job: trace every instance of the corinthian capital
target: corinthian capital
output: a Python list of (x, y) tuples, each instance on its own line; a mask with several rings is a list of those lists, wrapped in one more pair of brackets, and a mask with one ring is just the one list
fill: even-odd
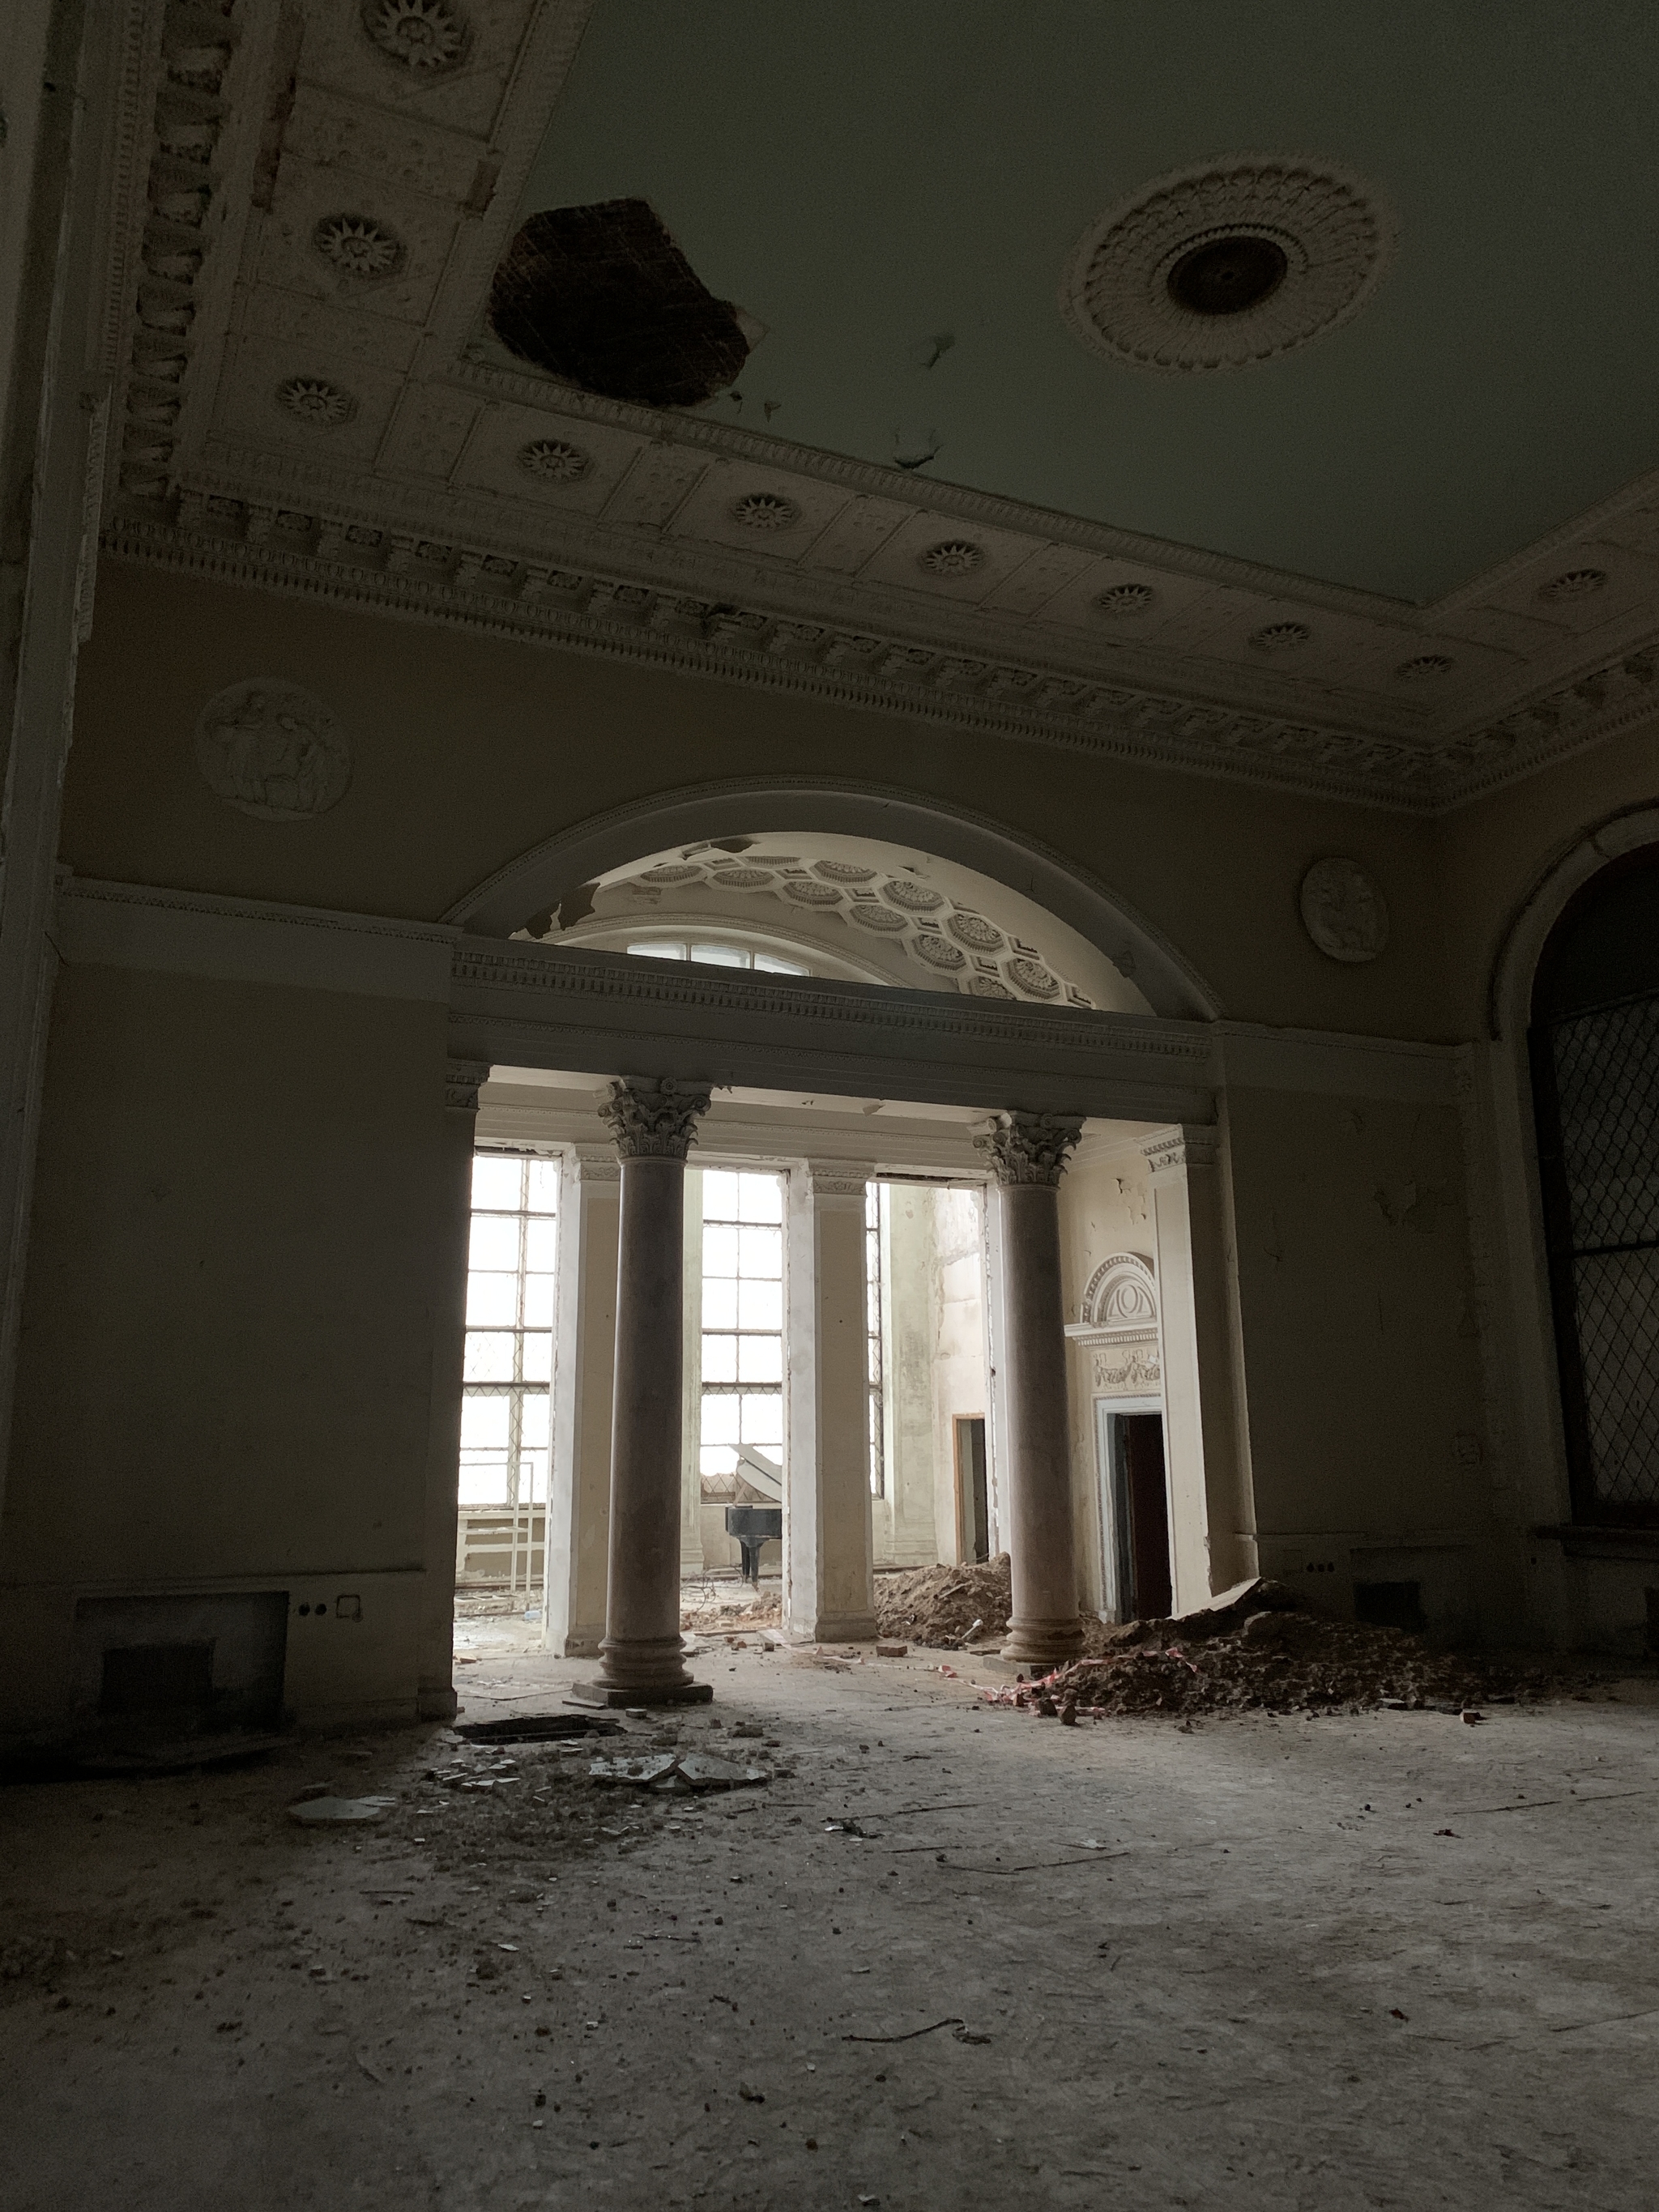
[(672, 1078), (619, 1079), (612, 1083), (609, 1097), (599, 1108), (600, 1115), (611, 1132), (619, 1158), (665, 1158), (684, 1160), (697, 1123), (710, 1104), (710, 1091), (681, 1085)]
[(975, 1135), (975, 1146), (988, 1156), (997, 1181), (1002, 1184), (1057, 1185), (1082, 1132), (1082, 1117), (1004, 1111), (996, 1115), (992, 1124)]

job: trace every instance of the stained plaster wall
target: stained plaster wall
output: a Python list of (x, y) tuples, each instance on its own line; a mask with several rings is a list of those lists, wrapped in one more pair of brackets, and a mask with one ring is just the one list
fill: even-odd
[[(12, 1473), (0, 1550), (0, 1735), (55, 1732), (66, 1722), (69, 1644), (77, 1595), (138, 1590), (286, 1589), (289, 1599), (286, 1703), (307, 1720), (415, 1714), (438, 1322), (448, 1293), (442, 1009), (352, 996), (70, 967), (58, 978), (26, 1304)], [(341, 1594), (361, 1598), (361, 1619), (338, 1617)]]
[[(1570, 1549), (1546, 1532), (1568, 1522), (1570, 1507), (1524, 1054), (1532, 954), (1577, 881), (1561, 870), (1588, 836), (1608, 830), (1615, 844), (1620, 819), (1659, 805), (1659, 718), (1651, 718), (1549, 769), (1449, 813), (1433, 828), (1437, 890), (1446, 920), (1448, 999), (1453, 1021), (1469, 1039), (1468, 1078), (1480, 1344), (1488, 1399), (1481, 1444), (1525, 1633), (1561, 1645), (1592, 1644), (1635, 1654), (1648, 1646), (1647, 1592), (1659, 1583), (1659, 1541), (1626, 1539), (1595, 1550), (1578, 1541)], [(1504, 958), (1518, 926), (1528, 957)], [(1540, 910), (1528, 929), (1522, 913), (1535, 897)]]
[[(83, 657), (63, 854), (78, 874), (428, 920), (520, 852), (599, 811), (709, 779), (793, 774), (878, 786), (991, 812), (1114, 887), (1164, 932), (1237, 1019), (1408, 1039), (1467, 1035), (1473, 998), (1465, 975), (1449, 1007), (1438, 892), (1462, 846), (1420, 821), (291, 600), (114, 566), (100, 576), (97, 627)], [(389, 1594), (418, 1566), (431, 1285), (422, 1224), (434, 1218), (441, 1013), (307, 994), (66, 972), (59, 996), (32, 1296), (27, 1411), (5, 1551), (13, 1629), (53, 1645), (68, 1585), (188, 1575), (224, 1583), (344, 1567), (385, 1577), (385, 1620), (365, 1618), (355, 1658), (323, 1659), (301, 1705), (338, 1709), (407, 1697), (414, 1602)], [(1470, 1424), (1473, 1364), (1461, 1328), (1460, 1182), (1438, 1150), (1419, 1176), (1413, 1133), (1389, 1116), (1357, 1160), (1334, 1109), (1297, 1097), (1238, 1105), (1235, 1164), (1251, 1240), (1240, 1279), (1252, 1426), (1276, 1530), (1311, 1523), (1377, 1534), (1377, 1506), (1462, 1531), (1480, 1520), (1469, 1497), (1441, 1483), (1449, 1438)], [(204, 702), (225, 684), (261, 674), (303, 682), (332, 706), (355, 750), (352, 788), (330, 815), (302, 825), (258, 822), (222, 805), (194, 768), (190, 731)], [(1383, 958), (1358, 969), (1323, 960), (1300, 928), (1296, 888), (1310, 860), (1332, 850), (1358, 859), (1385, 890), (1395, 931)], [(1386, 1220), (1371, 1193), (1414, 1181), (1449, 1194), (1431, 1232)], [(154, 1183), (192, 1194), (190, 1239), (146, 1246)], [(1376, 1264), (1390, 1329), (1358, 1290), (1330, 1291)], [(1491, 802), (1518, 852), (1528, 802)], [(91, 1484), (90, 1508), (65, 1526), (63, 1498)], [(79, 1379), (95, 1348), (106, 1382), (83, 1393)], [(234, 1465), (213, 1442), (216, 1419), (237, 1444)]]

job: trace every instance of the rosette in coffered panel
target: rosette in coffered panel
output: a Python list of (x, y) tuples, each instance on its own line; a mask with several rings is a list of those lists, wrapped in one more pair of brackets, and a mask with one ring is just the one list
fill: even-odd
[(1200, 650), (1212, 659), (1282, 677), (1316, 679), (1323, 684), (1353, 683), (1370, 663), (1390, 653), (1398, 660), (1409, 649), (1407, 637), (1365, 618), (1292, 600), (1259, 601), (1245, 599), (1205, 633)]
[(504, 500), (526, 502), (535, 508), (556, 507), (576, 514), (596, 515), (603, 509), (650, 442), (640, 434), (607, 424), (514, 405), (487, 405), (480, 411), (474, 433), (456, 471), (456, 487), (493, 493)]
[(343, 176), (336, 169), (284, 155), (271, 210), (259, 236), (256, 275), (259, 285), (328, 302), (377, 326), (388, 321), (422, 325), (432, 309), (461, 216), (458, 205), (371, 179)]
[(1342, 681), (1376, 697), (1407, 705), (1438, 720), (1449, 711), (1462, 711), (1496, 685), (1516, 678), (1525, 663), (1513, 653), (1445, 634), (1437, 623), (1431, 627), (1382, 630), (1372, 644), (1355, 655), (1342, 672)]
[(979, 604), (1042, 548), (1041, 539), (935, 513), (915, 514), (889, 539), (860, 573), (862, 580), (920, 593)]
[(811, 477), (790, 476), (759, 465), (732, 462), (715, 465), (700, 480), (672, 523), (670, 534), (722, 544), (764, 559), (798, 562), (806, 556), (818, 538), (853, 502), (854, 495), (842, 487)]
[(804, 567), (842, 575), (860, 573), (917, 514), (913, 504), (877, 495), (864, 495), (855, 498), (842, 509), (805, 553)]
[(404, 386), (401, 374), (362, 362), (320, 360), (313, 349), (278, 344), (263, 337), (247, 336), (228, 351), (215, 412), (215, 428), (225, 435), (314, 459), (319, 465), (346, 461), (365, 465), (372, 463)]
[(1486, 605), (1549, 626), (1555, 633), (1594, 641), (1595, 633), (1652, 607), (1659, 599), (1659, 558), (1607, 542), (1590, 540), (1542, 556), (1510, 577), (1503, 586), (1481, 595)]
[(308, 20), (301, 58), (304, 74), (322, 78), (339, 93), (396, 112), (488, 136), (496, 125), (525, 37), (538, 13), (538, 0), (327, 0)]
[(1170, 623), (1211, 593), (1214, 587), (1207, 581), (1176, 573), (1165, 573), (1119, 559), (1095, 556), (1043, 604), (1037, 618), (1045, 623), (1063, 624), (1109, 645), (1156, 640)]
[(380, 459), (380, 469), (390, 473), (447, 481), (463, 459), (481, 410), (477, 396), (439, 384), (428, 385), (406, 384), (395, 407)]

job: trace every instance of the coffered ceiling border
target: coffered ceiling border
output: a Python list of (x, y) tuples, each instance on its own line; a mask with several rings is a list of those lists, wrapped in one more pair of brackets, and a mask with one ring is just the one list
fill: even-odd
[[(1659, 477), (1632, 485), (1431, 608), (1414, 608), (887, 469), (798, 447), (704, 415), (658, 416), (507, 368), (477, 344), (476, 315), (593, 0), (503, 0), (500, 21), (522, 15), (492, 120), (455, 143), (489, 149), (414, 353), (404, 387), (477, 406), (509, 405), (626, 432), (652, 460), (684, 453), (682, 503), (702, 470), (737, 462), (924, 517), (976, 525), (1028, 541), (1014, 562), (1104, 556), (1398, 635), (1401, 648), (1461, 642), (1493, 667), (1483, 714), (1450, 723), (1417, 698), (1298, 678), (1268, 655), (1202, 659), (1192, 649), (1109, 644), (975, 599), (799, 568), (710, 544), (381, 468), (249, 446), (213, 413), (220, 362), (248, 291), (242, 239), (271, 196), (284, 125), (313, 28), (337, 29), (326, 9), (233, 0), (210, 17), (185, 0), (128, 0), (123, 23), (125, 109), (112, 161), (108, 369), (123, 385), (120, 438), (112, 438), (103, 550), (111, 558), (886, 712), (948, 727), (1413, 812), (1441, 812), (1632, 726), (1653, 712), (1659, 665), (1652, 606), (1626, 602), (1578, 659), (1572, 630), (1556, 628), (1537, 649), (1556, 663), (1547, 682), (1500, 638), (1550, 626), (1482, 605), (1549, 556), (1594, 553), (1600, 538), (1650, 567)], [(454, 137), (446, 123), (390, 95), (366, 118)]]

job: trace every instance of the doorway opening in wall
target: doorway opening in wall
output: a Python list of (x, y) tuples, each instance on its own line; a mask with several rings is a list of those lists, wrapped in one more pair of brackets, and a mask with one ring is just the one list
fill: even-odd
[(957, 1417), (954, 1420), (955, 1459), (958, 1559), (963, 1563), (985, 1563), (991, 1557), (985, 1419), (980, 1416)]
[(1157, 1401), (1102, 1400), (1096, 1401), (1096, 1429), (1103, 1555), (1103, 1616), (1115, 1621), (1168, 1617), (1173, 1607), (1163, 1412)]
[(544, 1606), (560, 1164), (555, 1158), (480, 1149), (474, 1155), (469, 1242), (457, 1527), (456, 1579), (458, 1619), (476, 1625), (457, 1634), (458, 1645), (482, 1641), (516, 1648), (539, 1640)]

